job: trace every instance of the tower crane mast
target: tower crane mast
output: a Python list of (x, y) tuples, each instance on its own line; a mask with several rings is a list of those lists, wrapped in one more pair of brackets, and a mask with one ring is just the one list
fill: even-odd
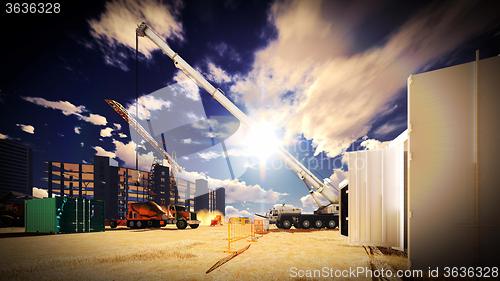
[(170, 166), (170, 170), (172, 175), (175, 179), (175, 172), (179, 167), (173, 158), (144, 128), (121, 104), (116, 101), (109, 99), (105, 99), (106, 103), (112, 107), (129, 125), (132, 128), (147, 142), (159, 153), (161, 154), (163, 158), (167, 160), (167, 161)]

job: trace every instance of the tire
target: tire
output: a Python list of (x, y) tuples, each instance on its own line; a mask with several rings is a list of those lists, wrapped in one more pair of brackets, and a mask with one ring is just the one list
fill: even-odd
[(117, 222), (115, 221), (110, 221), (110, 226), (113, 230), (114, 229), (117, 227)]
[(321, 229), (323, 227), (323, 223), (322, 221), (318, 219), (318, 221), (317, 219), (314, 223), (314, 227), (317, 229)]
[(137, 228), (141, 228), (145, 226), (145, 224), (141, 221), (137, 221), (136, 224)]
[(148, 220), (147, 223), (147, 227), (153, 227), (154, 223), (152, 220)]
[(280, 222), (276, 222), (276, 226), (278, 229), (282, 229), (282, 226)]
[(284, 230), (285, 229), (290, 229), (292, 225), (291, 221), (287, 219), (286, 219), (282, 221), (281, 224)]
[(6, 227), (10, 227), (14, 226), (15, 222), (15, 219), (13, 217), (9, 216), (5, 215), (7, 216), (2, 216), (0, 220), (1, 220), (0, 225)]
[(187, 226), (188, 225), (186, 221), (184, 220), (177, 220), (176, 225), (178, 229), (185, 229)]
[(330, 229), (335, 229), (336, 225), (336, 224), (335, 220), (331, 219), (333, 220), (329, 220), (328, 223), (327, 227)]
[(190, 228), (195, 229), (199, 227), (199, 224), (190, 224), (190, 226), (189, 224)]
[(135, 228), (135, 224), (134, 221), (128, 221), (127, 224), (129, 228)]
[(304, 220), (303, 220), (301, 224), (302, 226), (302, 228), (307, 229), (309, 229), (311, 225), (310, 221), (306, 219)]

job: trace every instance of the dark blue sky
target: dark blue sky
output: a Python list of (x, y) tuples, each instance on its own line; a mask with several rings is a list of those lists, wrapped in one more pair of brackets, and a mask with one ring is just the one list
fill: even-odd
[[(1, 71), (0, 80), (0, 133), (14, 139), (18, 139), (32, 147), (34, 154), (34, 186), (47, 187), (44, 179), (45, 161), (91, 162), (95, 153), (94, 146), (99, 146), (109, 151), (113, 150), (112, 139), (99, 140), (101, 127), (81, 120), (75, 115), (65, 116), (59, 111), (45, 108), (22, 99), (21, 97), (40, 97), (50, 101), (67, 101), (77, 106), (85, 106), (86, 114), (99, 114), (106, 118), (109, 126), (115, 123), (122, 124), (122, 132), (130, 136), (126, 124), (104, 102), (104, 98), (111, 98), (128, 105), (135, 96), (135, 88), (133, 50), (124, 46), (118, 46), (116, 50), (127, 55), (123, 61), (130, 70), (126, 71), (105, 63), (103, 53), (95, 38), (91, 36), (88, 21), (97, 18), (104, 12), (105, 1), (63, 1), (61, 15), (2, 15)], [(276, 27), (268, 20), (272, 1), (185, 1), (175, 19), (182, 23), (184, 40), (170, 40), (171, 46), (183, 56), (185, 60), (205, 71), (207, 59), (233, 76), (245, 76), (252, 68), (256, 51), (264, 48), (278, 36)], [(346, 4), (348, 9), (370, 9), (369, 16), (362, 18), (349, 34), (352, 45), (348, 55), (354, 55), (385, 44), (391, 35), (410, 18), (425, 8), (436, 3), (428, 1), (381, 1), (376, 4), (365, 3), (368, 8), (359, 3)], [(420, 66), (415, 72), (426, 71), (473, 60), (475, 49), (481, 49), (481, 57), (489, 57), (500, 53), (500, 37), (498, 24), (493, 28), (476, 33), (438, 59)], [(384, 141), (392, 139), (406, 129), (406, 90), (403, 86), (390, 102), (392, 110), (373, 119), (367, 137)], [(139, 66), (139, 90), (141, 95), (152, 92), (172, 82), (176, 70), (170, 60), (156, 50), (150, 60), (141, 55)], [(275, 191), (292, 193), (289, 186), (285, 186), (279, 181), (286, 175), (291, 178), (284, 185), (293, 185), (297, 192), (290, 200), (297, 204), (297, 199), (304, 195), (304, 190), (291, 172), (283, 171), (269, 174), (265, 182), (258, 181), (255, 170), (251, 169), (240, 177), (250, 184), (270, 185)], [(201, 96), (207, 115), (228, 114), (202, 91)], [(387, 133), (379, 128), (390, 121), (401, 125)], [(322, 178), (330, 177), (332, 171), (329, 167), (313, 171)], [(17, 124), (28, 124), (34, 126), (35, 134), (24, 133)], [(342, 10), (330, 10), (326, 8), (324, 12), (332, 17), (342, 16)], [(336, 159), (328, 158), (324, 153), (317, 156), (322, 161), (333, 163)], [(230, 90), (230, 83), (219, 85), (227, 94)], [(359, 149), (360, 138), (348, 150)], [(302, 161), (311, 157), (303, 153), (298, 155)], [(302, 138), (312, 152), (312, 142)], [(226, 51), (221, 57), (221, 45), (227, 46)], [(81, 127), (81, 135), (74, 132), (74, 127)], [(119, 139), (115, 132), (113, 138), (125, 142), (129, 139)], [(239, 106), (245, 110), (245, 104), (240, 101)]]

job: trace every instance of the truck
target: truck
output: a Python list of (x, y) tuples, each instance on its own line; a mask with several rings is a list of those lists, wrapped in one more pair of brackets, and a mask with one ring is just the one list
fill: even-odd
[(175, 224), (178, 229), (186, 229), (189, 224), (190, 228), (194, 229), (198, 228), (200, 221), (198, 220), (195, 212), (190, 212), (183, 206), (171, 204), (164, 208), (153, 201), (147, 201), (145, 202), (128, 202), (127, 209), (127, 215), (125, 220), (111, 220), (109, 224), (111, 228), (115, 228), (120, 225), (135, 229), (140, 228), (158, 228), (170, 224)]
[(281, 229), (290, 229), (292, 226), (297, 229), (305, 229), (314, 228), (319, 229), (323, 228), (334, 229), (339, 225), (339, 219), (338, 212), (339, 204), (331, 204), (322, 208), (335, 208), (331, 210), (323, 210), (319, 211), (317, 210), (312, 214), (308, 214), (302, 213), (302, 209), (293, 206), (289, 204), (277, 204), (264, 215), (255, 214), (255, 215), (269, 220), (269, 224), (274, 224)]
[[(276, 215), (275, 222), (278, 227), (288, 229), (292, 226), (299, 228), (309, 228), (312, 226), (319, 228), (325, 227), (334, 228), (338, 225), (339, 208), (338, 187), (332, 185), (328, 182), (322, 181), (309, 170), (280, 144), (276, 142), (272, 145), (277, 148), (279, 154), (287, 166), (296, 173), (299, 179), (303, 181), (310, 195), (319, 208), (312, 214), (304, 214), (301, 212), (287, 212), (286, 208)], [(249, 128), (255, 126), (254, 121), (236, 106), (232, 101), (228, 99), (220, 89), (215, 87), (197, 70), (189, 64), (177, 53), (173, 50), (163, 38), (148, 25), (143, 22), (138, 25), (136, 32), (136, 36), (141, 37), (146, 37), (151, 41), (166, 55), (173, 61), (175, 67), (179, 69), (200, 87), (204, 89), (210, 96), (226, 109), (245, 126)], [(327, 204), (323, 204), (320, 200), (320, 198), (326, 199)]]

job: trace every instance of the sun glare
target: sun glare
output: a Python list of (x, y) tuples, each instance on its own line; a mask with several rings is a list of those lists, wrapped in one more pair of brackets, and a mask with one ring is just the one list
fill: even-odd
[(273, 154), (277, 152), (278, 148), (281, 144), (281, 142), (277, 135), (277, 131), (276, 127), (269, 123), (256, 123), (253, 127), (248, 129), (248, 132), (245, 140), (247, 149), (249, 154), (253, 157), (257, 158), (261, 161), (265, 161), (267, 159)]

